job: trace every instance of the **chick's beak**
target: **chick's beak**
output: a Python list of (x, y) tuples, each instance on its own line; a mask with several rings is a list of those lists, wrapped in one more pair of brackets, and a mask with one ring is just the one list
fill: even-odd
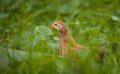
[(52, 25), (50, 25), (50, 28), (54, 28), (54, 26)]

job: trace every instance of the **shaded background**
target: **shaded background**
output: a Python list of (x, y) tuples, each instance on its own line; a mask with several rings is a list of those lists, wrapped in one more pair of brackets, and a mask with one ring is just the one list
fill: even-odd
[[(0, 3), (0, 74), (49, 74), (47, 73), (56, 74), (73, 74), (77, 73), (88, 74), (92, 73), (93, 74), (119, 74), (120, 72), (120, 17), (120, 1), (118, 0), (99, 0), (101, 1), (95, 0), (58, 0), (24, 0), (1, 0)], [(89, 47), (87, 49), (79, 51), (78, 54), (78, 61), (74, 63), (75, 62), (70, 61), (70, 59), (65, 59), (60, 56), (59, 55), (59, 49), (60, 51), (59, 42), (59, 33), (55, 30), (51, 30), (49, 27), (51, 23), (56, 20), (61, 20), (65, 22), (69, 28), (70, 32), (77, 42), (78, 43), (87, 47)], [(104, 58), (102, 62), (99, 62), (99, 58), (98, 54), (102, 51), (105, 53)]]

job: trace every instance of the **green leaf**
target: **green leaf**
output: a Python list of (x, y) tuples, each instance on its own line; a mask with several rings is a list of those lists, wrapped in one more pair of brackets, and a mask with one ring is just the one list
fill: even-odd
[(36, 39), (41, 40), (46, 40), (47, 36), (48, 36), (53, 34), (51, 29), (45, 26), (39, 25), (41, 26), (36, 26), (34, 30), (34, 34)]

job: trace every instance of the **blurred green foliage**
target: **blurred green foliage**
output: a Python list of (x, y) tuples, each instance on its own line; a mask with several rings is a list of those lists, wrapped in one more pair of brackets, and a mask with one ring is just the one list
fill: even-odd
[[(55, 74), (91, 74), (120, 74), (120, 1), (118, 0), (63, 0), (11, 0), (0, 0), (0, 74)], [(59, 54), (60, 47), (59, 38), (59, 33), (55, 30), (52, 31), (49, 27), (51, 23), (56, 20), (61, 20), (65, 22), (69, 28), (70, 32), (77, 42), (78, 43), (86, 47), (88, 47), (83, 50), (81, 50), (77, 53), (78, 57), (77, 61), (74, 61), (71, 57), (67, 56), (66, 58), (61, 57)], [(101, 51), (105, 53), (103, 61), (99, 61), (99, 55)]]

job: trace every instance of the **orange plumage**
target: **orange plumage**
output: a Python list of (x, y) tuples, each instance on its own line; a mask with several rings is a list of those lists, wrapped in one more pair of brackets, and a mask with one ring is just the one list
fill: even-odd
[[(55, 28), (56, 29), (60, 32), (60, 44), (61, 50), (60, 48), (60, 53), (62, 56), (67, 54), (68, 52), (69, 51), (75, 52), (79, 50), (77, 49), (83, 48), (83, 46), (77, 44), (74, 39), (73, 39), (69, 33), (68, 29), (65, 23), (61, 21), (57, 21), (53, 22), (50, 26), (51, 28)], [(68, 50), (68, 49), (69, 49), (70, 50)]]

